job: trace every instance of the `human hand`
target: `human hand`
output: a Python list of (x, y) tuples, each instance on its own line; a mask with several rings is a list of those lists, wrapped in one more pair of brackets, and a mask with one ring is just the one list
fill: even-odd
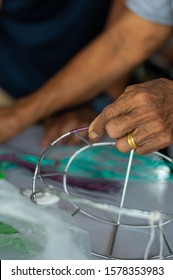
[(1, 108), (0, 109), (0, 143), (2, 143), (14, 137), (20, 133), (21, 132), (22, 132), (25, 127), (24, 127), (22, 119), (26, 117), (24, 116), (21, 118), (20, 114), (18, 114), (18, 106), (16, 106), (16, 103), (13, 103), (13, 104), (9, 106), (5, 106)]
[[(51, 142), (62, 135), (76, 128), (88, 126), (90, 123), (94, 118), (96, 116), (94, 112), (90, 110), (91, 109), (86, 106), (82, 106), (78, 108), (61, 114), (57, 116), (50, 117), (50, 118), (46, 120), (45, 125), (45, 133), (42, 138), (41, 141), (41, 145), (44, 149)], [(65, 144), (72, 145), (76, 145), (80, 143), (80, 138), (79, 138), (72, 134), (67, 138), (63, 140), (64, 145)], [(82, 137), (87, 137), (87, 130), (82, 132)]]
[(106, 107), (102, 112), (89, 126), (89, 138), (95, 138), (100, 136), (106, 132), (110, 138), (116, 138), (116, 148), (122, 152), (127, 152), (131, 150), (127, 140), (127, 135), (129, 132), (133, 132), (133, 137), (135, 142), (138, 147), (135, 151), (139, 154), (146, 154), (166, 147), (173, 143), (173, 81), (166, 79), (158, 79), (127, 87), (123, 94), (114, 102)]
[[(4, 93), (0, 92), (1, 97), (3, 97), (3, 100), (0, 100), (0, 143), (2, 143), (16, 136), (29, 126), (41, 120), (46, 113), (46, 105), (44, 108), (43, 103), (44, 95), (40, 94), (41, 95), (32, 94), (26, 97), (21, 98), (17, 100), (14, 100)], [(5, 101), (4, 98), (4, 94), (5, 96)]]

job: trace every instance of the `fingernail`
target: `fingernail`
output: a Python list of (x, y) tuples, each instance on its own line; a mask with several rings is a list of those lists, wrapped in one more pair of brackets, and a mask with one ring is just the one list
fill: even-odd
[(92, 139), (100, 137), (99, 136), (99, 135), (93, 131), (92, 130), (89, 134), (89, 138), (93, 138)]

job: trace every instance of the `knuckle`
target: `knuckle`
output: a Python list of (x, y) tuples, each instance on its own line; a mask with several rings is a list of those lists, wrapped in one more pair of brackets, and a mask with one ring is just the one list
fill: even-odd
[(135, 89), (135, 85), (130, 85), (126, 87), (124, 91), (124, 93), (128, 92), (134, 89)]
[(117, 138), (117, 133), (115, 124), (112, 122), (108, 122), (105, 127), (107, 133), (110, 138)]
[(112, 118), (115, 114), (114, 113), (114, 109), (112, 104), (109, 105), (104, 108), (102, 113), (105, 120), (108, 120)]
[(143, 104), (144, 105), (150, 103), (151, 103), (151, 99), (149, 95), (147, 94), (146, 90), (142, 90), (138, 92), (137, 91), (136, 98), (137, 102), (139, 102)]

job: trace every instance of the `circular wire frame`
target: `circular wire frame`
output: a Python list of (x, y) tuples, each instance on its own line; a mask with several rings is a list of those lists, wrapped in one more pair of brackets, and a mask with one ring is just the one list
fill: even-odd
[[(107, 255), (92, 252), (92, 254), (98, 257), (105, 258), (113, 258), (113, 248), (115, 244), (116, 237), (119, 227), (122, 226), (125, 228), (131, 227), (142, 228), (151, 228), (151, 237), (152, 235), (152, 231), (159, 228), (160, 236), (160, 247), (161, 247), (159, 256), (154, 256), (154, 258), (163, 258), (163, 247), (162, 243), (164, 242), (168, 248), (169, 253), (167, 257), (173, 257), (173, 252), (171, 248), (167, 239), (163, 233), (162, 227), (173, 220), (173, 213), (164, 213), (163, 211), (139, 210), (141, 209), (126, 208), (124, 205), (127, 189), (130, 178), (130, 173), (133, 162), (134, 150), (131, 151), (129, 157), (127, 164), (127, 167), (124, 179), (123, 188), (120, 204), (118, 207), (114, 205), (108, 204), (110, 205), (96, 202), (91, 199), (87, 199), (81, 198), (77, 196), (71, 195), (68, 188), (68, 184), (67, 180), (69, 168), (78, 155), (83, 152), (89, 149), (94, 147), (98, 147), (115, 146), (115, 142), (112, 141), (92, 143), (83, 137), (80, 132), (87, 130), (89, 128), (83, 127), (69, 132), (63, 135), (51, 143), (48, 147), (42, 154), (38, 160), (33, 178), (31, 199), (37, 203), (37, 194), (40, 193), (49, 192), (71, 202), (76, 209), (72, 215), (75, 216), (78, 212), (82, 213), (90, 218), (112, 225), (114, 229), (113, 235), (109, 251)], [(63, 191), (57, 191), (52, 184), (47, 183), (45, 179), (50, 177), (53, 175), (50, 173), (46, 174), (42, 173), (41, 166), (41, 162), (50, 150), (59, 142), (72, 134), (73, 134), (80, 138), (84, 142), (85, 146), (75, 151), (69, 159), (65, 167), (63, 172), (60, 172), (63, 177)], [(111, 221), (113, 220), (103, 218), (88, 211), (83, 209), (80, 205), (86, 205), (92, 209), (99, 209), (116, 214), (118, 215), (116, 221)], [(134, 218), (144, 219), (146, 223), (139, 225), (140, 224), (134, 225), (128, 224), (121, 221), (122, 216)], [(38, 177), (45, 187), (40, 190), (36, 190), (36, 181)], [(153, 153), (162, 158), (172, 164), (172, 160), (168, 157), (158, 152)], [(149, 250), (152, 244), (148, 244), (145, 251), (144, 258), (147, 259), (149, 255)]]

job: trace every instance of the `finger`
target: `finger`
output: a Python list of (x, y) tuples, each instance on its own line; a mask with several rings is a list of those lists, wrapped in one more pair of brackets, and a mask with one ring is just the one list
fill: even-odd
[(132, 131), (136, 128), (141, 126), (141, 124), (144, 125), (148, 120), (149, 119), (145, 120), (144, 119), (140, 113), (138, 115), (137, 110), (134, 110), (127, 114), (126, 114), (112, 118), (108, 121), (105, 127), (107, 133), (110, 138), (114, 138), (116, 139), (120, 138), (124, 136), (128, 133)]
[[(164, 129), (162, 124), (157, 121), (151, 122), (153, 123), (148, 122), (145, 126), (141, 126), (137, 128), (132, 132), (132, 136), (134, 141), (138, 147), (138, 148), (134, 150), (139, 154), (145, 154), (160, 150), (168, 146), (172, 143), (173, 139), (173, 135), (172, 130), (168, 127), (164, 127)], [(124, 153), (130, 151), (133, 147), (130, 146), (128, 141), (127, 136), (127, 135), (124, 136), (116, 140), (116, 146), (118, 150)]]
[(140, 121), (139, 121), (135, 118), (133, 118), (132, 113), (124, 115), (123, 115), (116, 117), (112, 118), (106, 123), (105, 128), (107, 134), (110, 138), (114, 138), (116, 139), (120, 138), (124, 136), (129, 132), (133, 131), (134, 129), (140, 125)]
[[(143, 108), (137, 107), (126, 114), (111, 118), (106, 124), (105, 128), (107, 133), (110, 138), (120, 138), (124, 136), (129, 132), (135, 130), (133, 129), (138, 128), (143, 131), (144, 130), (148, 131), (149, 133), (158, 129), (158, 120), (156, 115), (154, 115), (154, 112), (148, 110), (148, 106), (143, 106)], [(150, 129), (151, 123), (155, 123), (152, 129)]]
[[(129, 132), (116, 140), (116, 145), (117, 149), (123, 153), (129, 152), (129, 151), (133, 149), (133, 148), (129, 142), (128, 139), (128, 135), (130, 132), (133, 140), (133, 141), (138, 148), (134, 150), (136, 150), (137, 153), (141, 147), (149, 140), (150, 140), (151, 136), (151, 131), (146, 128), (147, 127), (140, 126)], [(149, 127), (149, 124), (148, 125)]]
[(105, 133), (105, 124), (106, 124), (102, 114), (99, 115), (94, 119), (89, 126), (88, 130), (88, 134), (89, 138), (94, 139), (101, 136)]
[(171, 129), (169, 128), (171, 127), (168, 127), (161, 131), (159, 130), (156, 132), (151, 134), (150, 137), (146, 138), (144, 142), (143, 140), (142, 146), (141, 144), (139, 148), (137, 151), (140, 155), (145, 154), (160, 150), (165, 148), (172, 144), (173, 140), (173, 134)]
[(116, 116), (116, 106), (115, 102), (109, 105), (104, 109), (100, 115), (98, 115), (90, 125), (88, 131), (89, 136), (90, 138), (94, 138), (102, 136), (105, 132), (106, 131), (105, 128), (108, 121), (109, 121)]
[[(142, 155), (150, 153), (154, 151), (155, 150), (154, 148), (154, 144), (153, 139), (148, 139), (145, 143), (140, 146), (138, 146), (136, 142), (137, 142), (133, 136), (135, 142), (138, 147), (135, 150), (136, 153)], [(129, 152), (133, 149), (129, 144), (127, 138), (127, 136), (125, 136), (121, 138), (116, 140), (116, 147), (120, 152), (125, 153)]]
[(141, 146), (139, 145), (142, 145), (138, 143), (136, 139), (133, 135), (133, 132), (131, 132), (131, 138), (132, 136), (131, 140), (132, 142), (133, 143), (129, 142), (128, 138), (128, 134), (116, 140), (116, 148), (123, 153), (125, 153), (131, 151), (133, 149), (135, 148), (131, 145), (133, 144), (134, 146), (134, 144), (138, 147), (134, 149), (137, 151)]
[(135, 102), (132, 102), (129, 96), (128, 95), (124, 95), (124, 96), (117, 99), (116, 101), (109, 105), (105, 107), (105, 108), (100, 115), (97, 116), (94, 121), (90, 124), (88, 132), (90, 138), (94, 138), (102, 136), (105, 132), (107, 123), (111, 121), (114, 117), (115, 120), (118, 116), (123, 116), (131, 112), (135, 107)]

